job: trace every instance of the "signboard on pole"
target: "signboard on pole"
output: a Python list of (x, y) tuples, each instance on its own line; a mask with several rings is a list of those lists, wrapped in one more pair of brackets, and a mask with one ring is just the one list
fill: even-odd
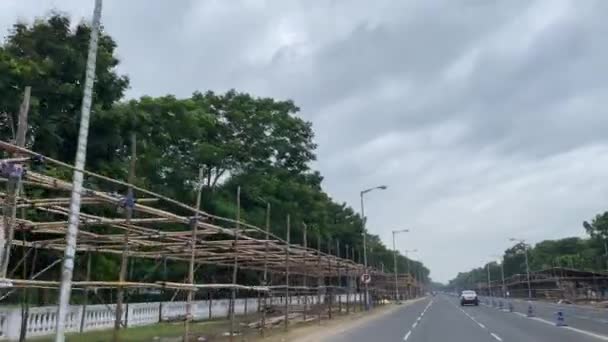
[(370, 274), (366, 273), (361, 275), (361, 282), (365, 284), (369, 284), (371, 282), (371, 278)]

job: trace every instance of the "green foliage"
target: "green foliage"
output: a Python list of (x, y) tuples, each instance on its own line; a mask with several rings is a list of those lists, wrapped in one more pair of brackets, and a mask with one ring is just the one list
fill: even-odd
[[(116, 44), (110, 36), (101, 33), (87, 160), (87, 168), (113, 178), (126, 180), (129, 161), (130, 135), (135, 132), (137, 140), (136, 184), (187, 203), (194, 202), (193, 186), (196, 182), (199, 168), (204, 168), (203, 209), (219, 216), (236, 217), (236, 187), (242, 188), (242, 220), (260, 226), (264, 226), (266, 202), (272, 206), (271, 227), (273, 234), (284, 237), (287, 214), (291, 216), (292, 242), (302, 244), (304, 223), (309, 227), (307, 246), (316, 248), (317, 236), (321, 235), (321, 250), (350, 257), (354, 247), (358, 261), (362, 262), (362, 221), (360, 216), (344, 203), (336, 203), (322, 189), (322, 175), (309, 167), (316, 157), (312, 124), (296, 116), (300, 109), (292, 102), (258, 97), (233, 90), (220, 94), (212, 92), (195, 92), (188, 98), (179, 99), (173, 96), (147, 97), (119, 102), (128, 86), (128, 77), (115, 73), (119, 61), (115, 56)], [(59, 14), (31, 24), (16, 24), (4, 44), (0, 45), (0, 118), (3, 124), (0, 133), (1, 139), (10, 141), (23, 87), (32, 85), (32, 100), (28, 144), (33, 150), (70, 163), (75, 155), (80, 105), (90, 29), (84, 22), (72, 29), (69, 19)], [(376, 235), (369, 238), (369, 260), (371, 265), (392, 272), (393, 256)], [(118, 260), (115, 256), (97, 255), (94, 259), (93, 273), (96, 280), (116, 279)], [(410, 272), (428, 280), (429, 271), (419, 262), (410, 261), (400, 255), (398, 259), (399, 271), (404, 272), (409, 267)], [(152, 278), (163, 279), (162, 271), (151, 261), (138, 261), (134, 277), (141, 278), (152, 271)], [(181, 279), (186, 271), (186, 267), (172, 264), (166, 277), (173, 280)], [(207, 279), (219, 279), (223, 269), (208, 266), (203, 277)], [(87, 180), (87, 186), (95, 188), (100, 186), (93, 180)], [(85, 263), (77, 262), (81, 274)], [(336, 251), (336, 240), (340, 240), (340, 251)], [(52, 173), (61, 171), (52, 169), (45, 171)]]
[(586, 221), (583, 222), (583, 226), (588, 234), (593, 238), (596, 239), (604, 240), (608, 239), (608, 212), (604, 212), (603, 214), (599, 214), (592, 220), (591, 224)]
[[(588, 239), (573, 237), (556, 240), (547, 240), (540, 242), (533, 246), (527, 246), (530, 270), (535, 271), (555, 267), (561, 267), (600, 271), (605, 271), (606, 259), (603, 240), (597, 240), (603, 236), (605, 222), (608, 215), (605, 213), (596, 217), (591, 224), (584, 222), (584, 227), (592, 238)], [(522, 243), (517, 244), (505, 250), (503, 256), (505, 278), (515, 274), (522, 274), (526, 273), (525, 256), (526, 245)], [(487, 283), (487, 264), (483, 267), (460, 273), (449, 283), (449, 287), (454, 289), (475, 288), (478, 283)], [(491, 279), (496, 280), (500, 279), (501, 275), (500, 265), (496, 263), (490, 263)]]
[[(86, 24), (82, 23), (71, 29), (69, 18), (56, 14), (44, 20), (38, 20), (32, 25), (20, 23), (14, 25), (4, 44), (0, 48), (0, 112), (4, 116), (3, 121), (16, 123), (15, 115), (21, 99), (21, 92), (25, 86), (32, 86), (32, 98), (29, 119), (30, 128), (28, 145), (38, 152), (66, 161), (73, 161), (75, 153), (75, 141), (78, 129), (79, 109), (81, 105), (90, 28)], [(128, 86), (128, 78), (114, 73), (118, 62), (114, 55), (116, 44), (111, 37), (102, 33), (100, 36), (97, 63), (97, 78), (94, 89), (95, 112), (108, 109), (123, 96), (123, 92)], [(12, 133), (6, 127), (1, 133), (3, 141), (12, 138)]]

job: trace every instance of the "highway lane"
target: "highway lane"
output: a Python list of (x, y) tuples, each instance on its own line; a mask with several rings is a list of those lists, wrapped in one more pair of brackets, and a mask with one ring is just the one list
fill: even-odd
[[(381, 318), (368, 322), (357, 327), (338, 336), (333, 336), (327, 339), (327, 342), (331, 341), (341, 342), (354, 341), (352, 342), (363, 341), (402, 341), (405, 333), (405, 327), (410, 327), (429, 304), (432, 299), (426, 299), (405, 305), (391, 314), (383, 316)], [(380, 340), (377, 339), (380, 335)]]
[[(537, 317), (554, 322), (558, 311), (562, 311), (565, 321), (569, 326), (599, 334), (608, 335), (608, 310), (568, 304), (560, 304), (537, 301), (532, 301), (533, 314)], [(509, 299), (513, 303), (514, 311), (522, 313), (527, 313), (529, 302), (525, 300), (517, 299)], [(483, 297), (484, 304), (491, 306), (489, 298)], [(509, 301), (504, 301), (506, 307)]]
[(406, 306), (372, 321), (369, 321), (341, 334), (329, 337), (324, 341), (381, 342), (397, 341), (418, 342), (440, 342), (444, 341), (463, 342), (505, 342), (509, 341), (520, 342), (587, 342), (608, 341), (608, 336), (600, 334), (577, 327), (557, 327), (552, 320), (545, 319), (541, 317), (529, 318), (522, 313), (513, 313), (501, 311), (492, 307), (483, 306), (476, 307), (472, 306), (460, 307), (458, 298), (443, 295), (439, 295)]

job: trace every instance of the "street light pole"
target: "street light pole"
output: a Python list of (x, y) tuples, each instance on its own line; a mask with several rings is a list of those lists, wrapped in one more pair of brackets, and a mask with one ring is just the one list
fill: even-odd
[(526, 267), (527, 277), (528, 294), (528, 298), (531, 299), (532, 297), (531, 287), (530, 270), (528, 256), (528, 248), (527, 243), (526, 245), (524, 241), (524, 250)]
[[(364, 210), (364, 195), (367, 193), (377, 189), (382, 190), (386, 190), (388, 186), (383, 185), (367, 189), (360, 192), (361, 217), (363, 224), (363, 243), (364, 265), (366, 274), (368, 271), (367, 248), (366, 226), (366, 218)], [(365, 309), (369, 311), (369, 287), (367, 283), (365, 283), (365, 299), (364, 297), (365, 305)]]
[(492, 297), (491, 284), (490, 266), (490, 263), (487, 263), (487, 273), (488, 289), (488, 293), (490, 297)]
[(410, 231), (408, 229), (404, 229), (402, 230), (396, 230), (392, 231), (393, 244), (394, 274), (395, 297), (395, 302), (399, 302), (398, 281), (397, 259), (397, 251), (395, 242), (395, 238), (396, 234), (408, 232)]

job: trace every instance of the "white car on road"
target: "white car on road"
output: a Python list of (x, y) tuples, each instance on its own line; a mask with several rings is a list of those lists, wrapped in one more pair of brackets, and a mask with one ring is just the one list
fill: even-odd
[(463, 291), (460, 296), (460, 302), (461, 306), (463, 306), (469, 304), (477, 306), (479, 305), (479, 300), (475, 291), (467, 290)]

